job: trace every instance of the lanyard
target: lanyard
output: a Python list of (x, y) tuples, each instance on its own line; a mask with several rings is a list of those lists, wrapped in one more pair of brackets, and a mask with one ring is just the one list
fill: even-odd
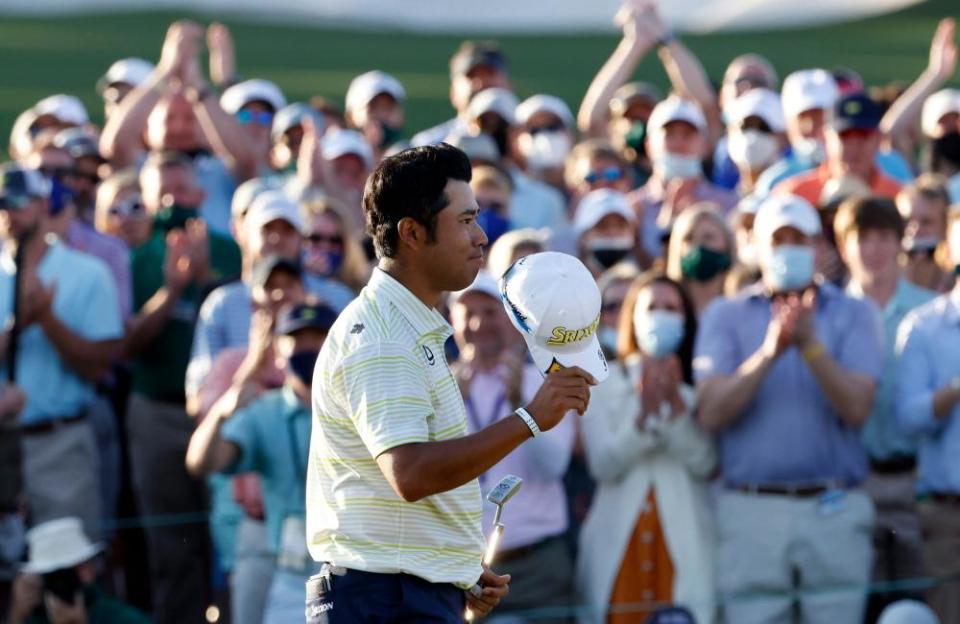
[(504, 405), (506, 402), (506, 394), (501, 392), (495, 401), (489, 417), (481, 422), (476, 408), (470, 396), (466, 397), (464, 402), (473, 432), (477, 432), (491, 425), (499, 418)]

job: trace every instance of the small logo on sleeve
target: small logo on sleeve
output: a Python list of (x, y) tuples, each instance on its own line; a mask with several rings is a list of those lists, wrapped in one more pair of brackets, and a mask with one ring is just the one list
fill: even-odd
[(430, 366), (434, 366), (436, 360), (435, 356), (431, 350), (427, 345), (422, 345), (423, 350), (427, 359), (427, 361)]
[(365, 325), (362, 323), (357, 323), (353, 325), (353, 326), (349, 334), (358, 335), (365, 329)]

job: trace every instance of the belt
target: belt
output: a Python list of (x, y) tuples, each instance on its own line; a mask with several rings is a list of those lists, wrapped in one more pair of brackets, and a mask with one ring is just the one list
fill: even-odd
[(941, 492), (932, 492), (926, 495), (935, 502), (952, 505), (960, 505), (960, 494)]
[(914, 471), (916, 467), (916, 461), (915, 457), (902, 456), (884, 460), (870, 460), (871, 470), (875, 473), (882, 475), (900, 474)]
[(59, 430), (69, 425), (81, 422), (86, 419), (86, 412), (83, 411), (75, 415), (47, 420), (37, 423), (21, 425), (20, 430), (25, 435), (35, 435), (51, 433)]
[(744, 484), (738, 485), (728, 484), (728, 489), (751, 494), (766, 495), (774, 495), (801, 498), (807, 498), (819, 496), (829, 491), (839, 489), (847, 489), (837, 482), (814, 484), (803, 486), (775, 485)]

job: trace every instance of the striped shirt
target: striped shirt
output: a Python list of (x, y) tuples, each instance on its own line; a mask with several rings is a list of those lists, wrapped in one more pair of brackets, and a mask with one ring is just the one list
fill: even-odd
[(413, 503), (405, 501), (394, 492), (377, 465), (376, 457), (395, 446), (460, 438), (468, 434), (465, 406), (444, 355), (444, 344), (453, 329), (437, 311), (426, 306), (401, 284), (377, 268), (358, 298), (347, 307), (333, 326), (319, 356), (313, 379), (313, 426), (307, 480), (307, 539), (313, 559), (349, 568), (381, 573), (408, 573), (436, 583), (453, 583), (466, 589), (480, 577), (483, 540), (481, 529), (482, 504), (478, 480)]

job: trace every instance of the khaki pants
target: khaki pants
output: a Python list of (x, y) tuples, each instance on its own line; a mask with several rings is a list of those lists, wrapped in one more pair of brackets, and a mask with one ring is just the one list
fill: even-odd
[[(819, 497), (804, 498), (725, 491), (720, 495), (717, 508), (718, 550), (716, 577), (724, 604), (725, 621), (731, 624), (824, 624), (857, 623), (862, 620), (871, 568), (874, 510), (870, 499), (861, 491), (847, 491), (840, 506), (822, 507)], [(801, 592), (798, 599), (792, 592)]]
[(92, 427), (86, 419), (64, 425), (43, 433), (26, 434), (22, 436), (22, 469), (25, 490), (30, 510), (31, 525), (36, 525), (47, 521), (70, 516), (78, 517), (82, 520), (85, 532), (92, 541), (99, 541), (101, 537), (101, 499), (98, 478), (99, 460)]
[[(918, 505), (924, 536), (923, 554), (927, 574), (934, 577), (960, 573), (960, 506), (929, 501)], [(960, 622), (960, 582), (956, 580), (931, 589), (928, 594), (928, 602), (944, 624)]]

